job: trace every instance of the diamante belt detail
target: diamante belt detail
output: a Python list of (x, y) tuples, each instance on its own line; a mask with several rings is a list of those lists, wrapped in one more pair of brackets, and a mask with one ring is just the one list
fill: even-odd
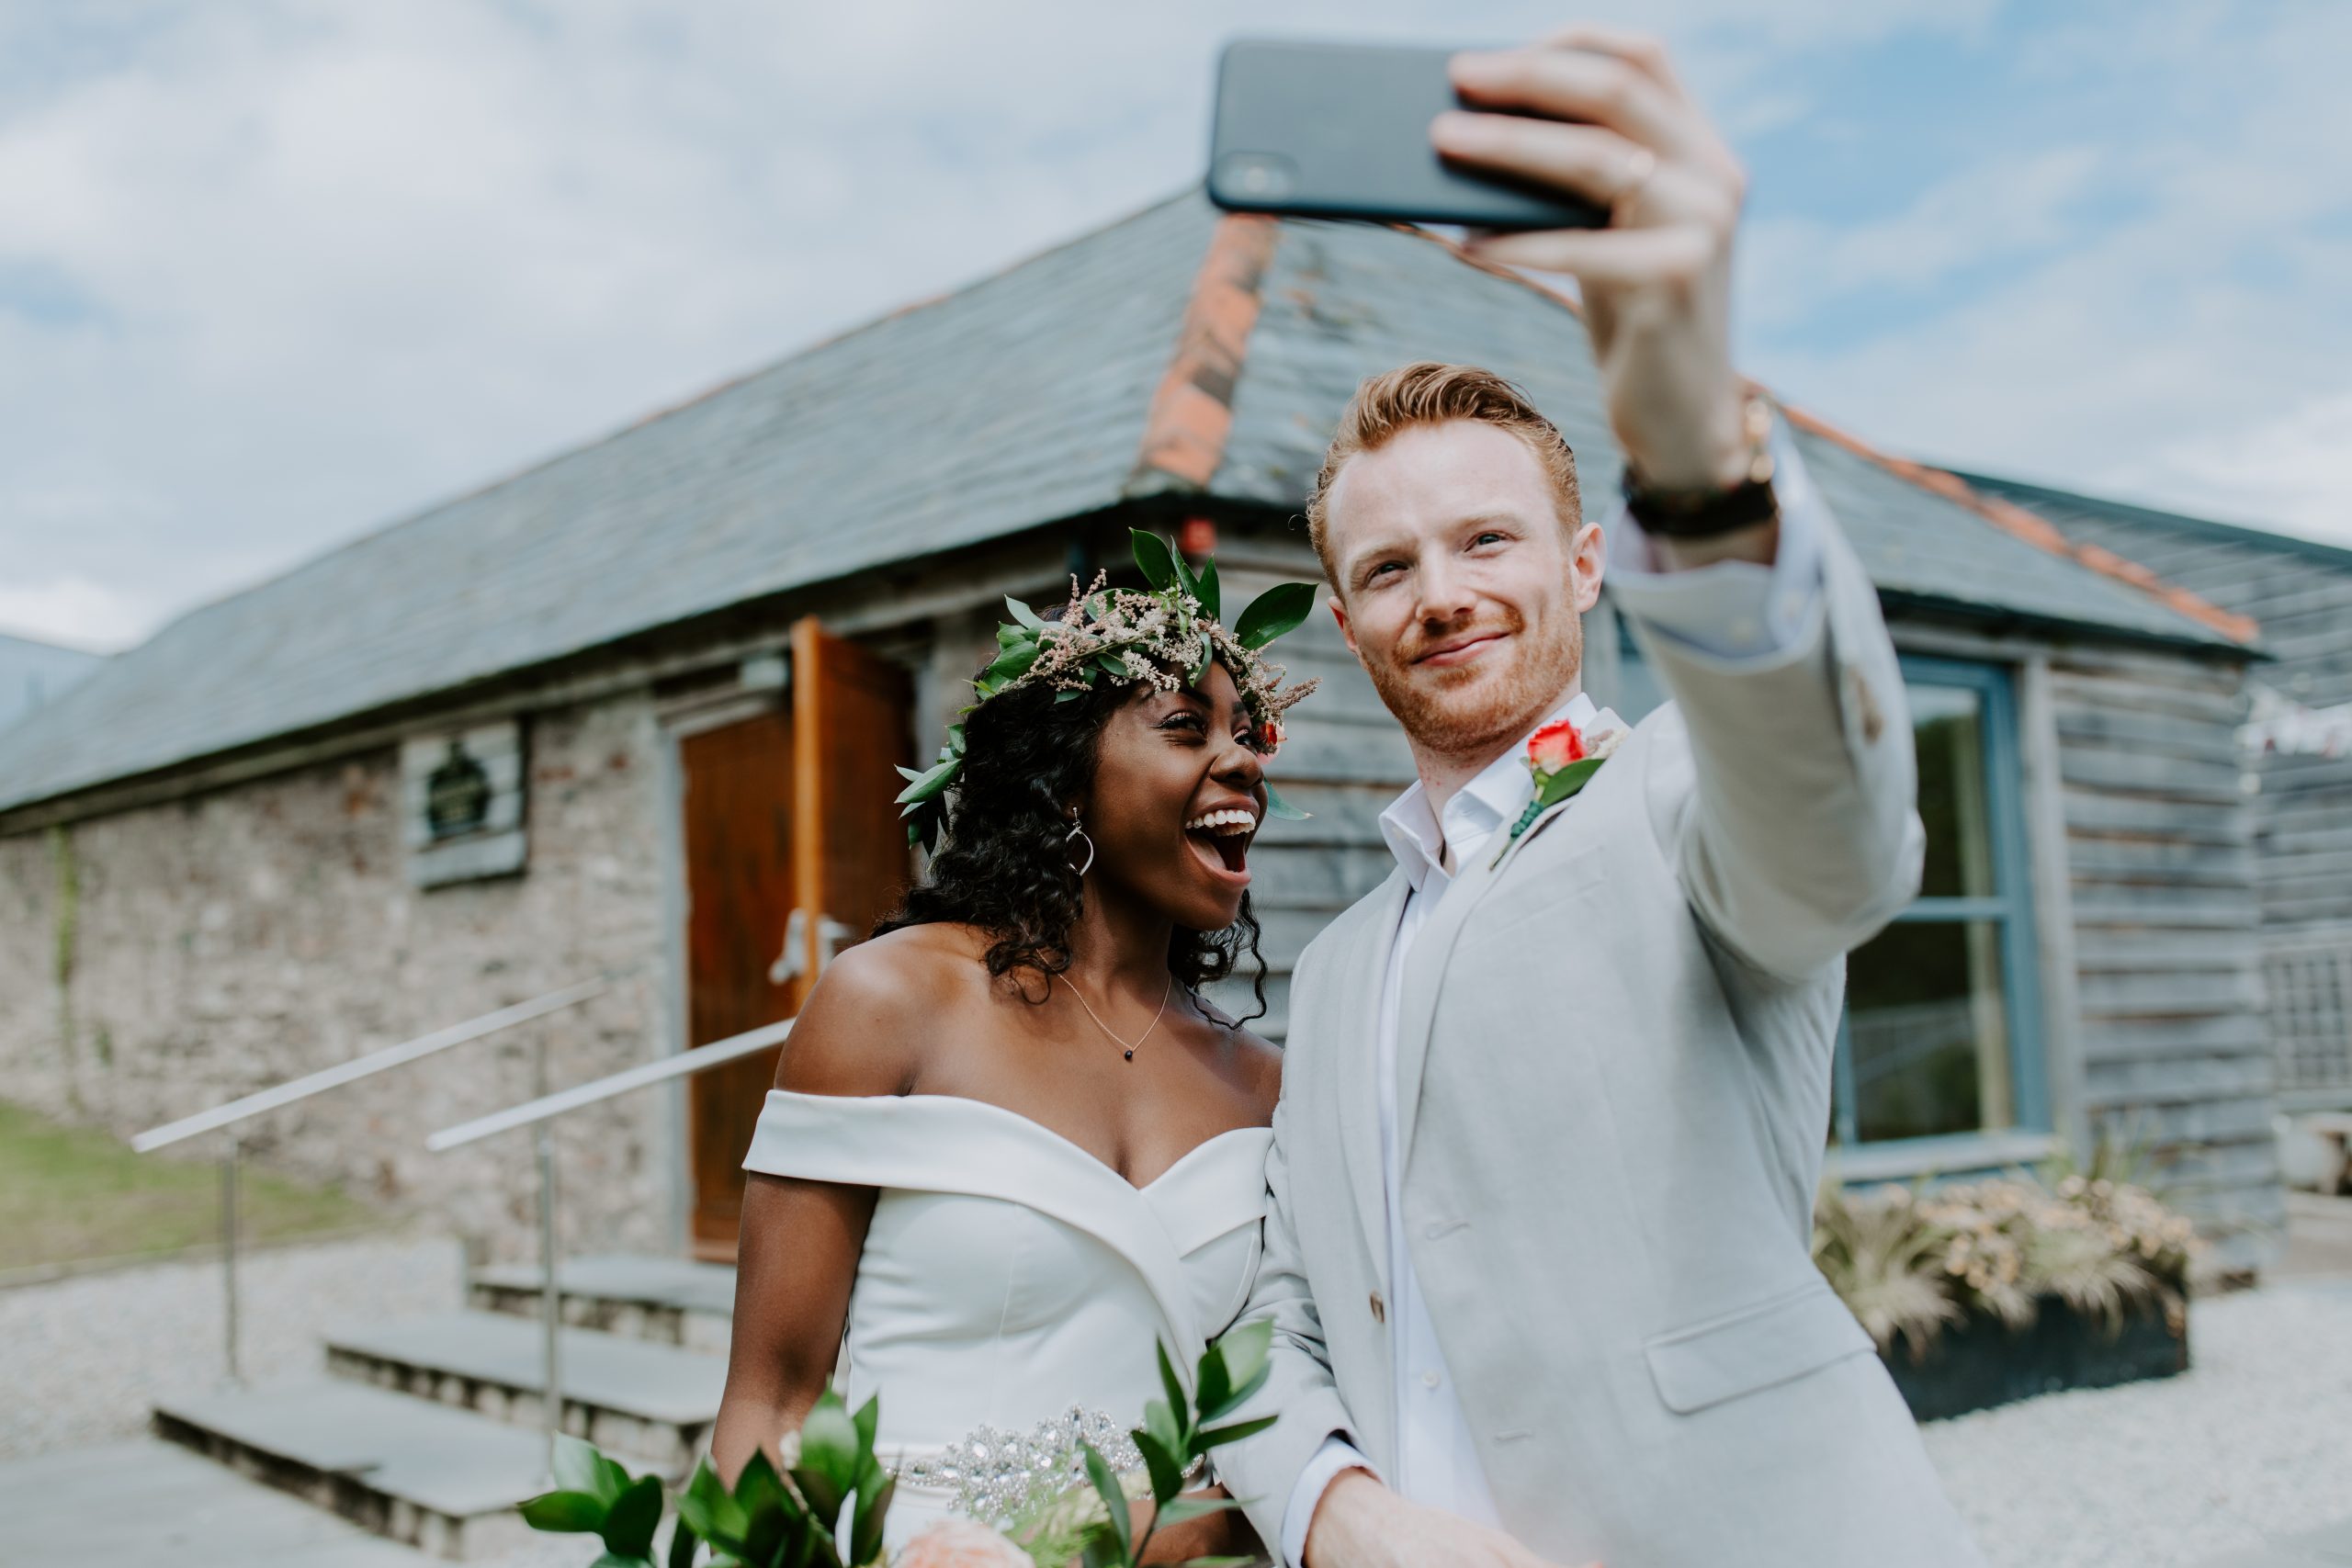
[(1023, 1433), (1013, 1433), (984, 1425), (933, 1456), (908, 1463), (899, 1473), (906, 1482), (952, 1493), (956, 1510), (970, 1517), (1001, 1526), (1031, 1506), (1088, 1481), (1079, 1443), (1089, 1443), (1122, 1478), (1144, 1471), (1143, 1457), (1127, 1430), (1109, 1414), (1073, 1405), (1058, 1416), (1039, 1422)]

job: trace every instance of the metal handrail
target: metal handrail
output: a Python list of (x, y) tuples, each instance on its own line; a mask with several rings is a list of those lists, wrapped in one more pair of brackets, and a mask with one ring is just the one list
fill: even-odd
[[(269, 1088), (137, 1134), (130, 1145), (135, 1153), (148, 1153), (285, 1106), (582, 1002), (603, 994), (612, 982), (610, 977), (575, 985)], [(227, 1381), (233, 1385), (242, 1382), (238, 1359), (239, 1301), (236, 1264), (238, 1243), (238, 1172), (243, 1139), (232, 1134), (221, 1165), (222, 1256), (224, 1292), (224, 1357)], [(545, 1089), (545, 1052), (542, 1041), (540, 1066), (541, 1089)]]
[(215, 1108), (143, 1132), (130, 1140), (132, 1151), (143, 1154), (435, 1054), (594, 998), (609, 987), (606, 980), (582, 983), (368, 1055), (245, 1096)]
[(557, 1191), (552, 1122), (564, 1113), (661, 1082), (688, 1077), (752, 1055), (780, 1043), (791, 1031), (795, 1020), (786, 1019), (557, 1092), (544, 1092), (531, 1100), (435, 1132), (426, 1139), (427, 1151), (440, 1153), (524, 1126), (536, 1126), (535, 1149), (539, 1186), (542, 1350), (541, 1413), (552, 1476), (556, 1438), (561, 1430), (563, 1399), (559, 1339), (560, 1307), (557, 1250)]
[(516, 1128), (547, 1121), (573, 1110), (662, 1081), (692, 1075), (759, 1052), (786, 1039), (795, 1021), (786, 1019), (511, 1107), (432, 1134), (425, 1144), (428, 1151), (439, 1153)]

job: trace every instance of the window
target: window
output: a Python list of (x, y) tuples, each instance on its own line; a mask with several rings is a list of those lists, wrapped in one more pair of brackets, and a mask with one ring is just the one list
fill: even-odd
[(1835, 1085), (1831, 1141), (1849, 1145), (2047, 1125), (2046, 1089), (2036, 1067), (2034, 950), (2011, 688), (2007, 670), (1955, 660), (1904, 659), (1919, 774), (1918, 809), (1928, 835), (1920, 896), (1883, 932), (1851, 953)]
[[(1928, 838), (1920, 896), (1884, 930), (1849, 956), (1848, 1007), (1841, 1023), (1833, 1088), (1831, 1143), (1849, 1146), (2049, 1126), (2047, 1088), (2040, 1069), (2035, 946), (2010, 673), (2002, 666), (1906, 656), (1903, 660), (1918, 764), (1918, 807)], [(1628, 637), (1621, 645), (1611, 705), (1631, 720), (1667, 697)]]

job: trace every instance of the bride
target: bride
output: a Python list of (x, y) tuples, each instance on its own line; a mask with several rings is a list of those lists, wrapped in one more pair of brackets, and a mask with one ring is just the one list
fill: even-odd
[[(1018, 1472), (1039, 1454), (1063, 1466), (1083, 1435), (1121, 1469), (1139, 1466), (1124, 1436), (1159, 1391), (1154, 1340), (1184, 1373), (1247, 1302), (1257, 1264), (1280, 1055), (1197, 994), (1257, 953), (1246, 859), (1271, 797), (1261, 771), (1298, 696), (1256, 649), (1305, 616), (1313, 589), (1286, 584), (1225, 629), (1213, 565), (1194, 577), (1154, 538), (1138, 535), (1137, 555), (1159, 591), (1080, 592), (1053, 622), (1017, 605), (967, 721), (903, 798), (926, 842), (945, 831), (923, 880), (868, 941), (831, 963), (798, 1017), (748, 1154), (732, 1346), (712, 1457), (730, 1483), (756, 1449), (775, 1450), (841, 1369), (851, 1406), (879, 1395), (877, 1452), (901, 1469), (888, 1523), (891, 1550), (948, 1512), (999, 1519), (1023, 1500)], [(1227, 1511), (1159, 1532), (1153, 1560), (1258, 1550), (1238, 1513)]]

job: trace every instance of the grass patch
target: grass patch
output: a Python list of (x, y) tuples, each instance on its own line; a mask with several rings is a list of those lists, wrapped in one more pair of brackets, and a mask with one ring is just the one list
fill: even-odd
[[(105, 1132), (62, 1125), (21, 1107), (0, 1101), (0, 1270), (114, 1257), (166, 1254), (220, 1239), (220, 1162), (163, 1154), (138, 1156)], [(304, 1185), (244, 1166), (240, 1170), (240, 1242), (277, 1240), (365, 1226), (380, 1219), (375, 1211), (335, 1188)]]

